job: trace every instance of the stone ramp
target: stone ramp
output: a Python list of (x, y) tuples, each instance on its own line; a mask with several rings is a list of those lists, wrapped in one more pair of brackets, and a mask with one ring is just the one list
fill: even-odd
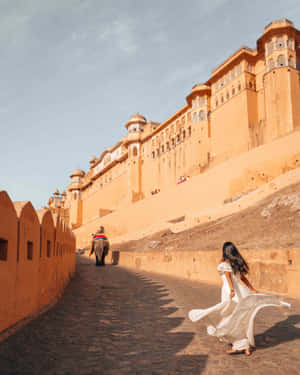
[(54, 308), (16, 333), (0, 344), (0, 375), (39, 374), (47, 374), (65, 375), (69, 374), (122, 375), (168, 375), (181, 374), (188, 375), (211, 374), (215, 375), (236, 374), (299, 374), (300, 362), (300, 302), (288, 300), (294, 305), (288, 316), (276, 309), (263, 310), (256, 319), (257, 349), (251, 357), (240, 355), (231, 357), (224, 354), (227, 346), (208, 336), (202, 323), (192, 323), (187, 318), (188, 309), (199, 307), (207, 307), (219, 301), (220, 289), (201, 283), (138, 271), (133, 271), (117, 266), (95, 267), (93, 262), (83, 257), (78, 257), (77, 274), (67, 289), (63, 298)]

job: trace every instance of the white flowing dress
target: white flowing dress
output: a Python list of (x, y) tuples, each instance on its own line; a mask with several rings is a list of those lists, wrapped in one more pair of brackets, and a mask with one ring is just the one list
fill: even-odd
[[(268, 306), (281, 306), (290, 307), (290, 304), (282, 301), (280, 297), (251, 292), (248, 288), (242, 285), (240, 281), (240, 273), (234, 274), (231, 265), (226, 262), (221, 262), (218, 267), (218, 272), (222, 278), (223, 282), (221, 300), (221, 302), (216, 305), (206, 309), (194, 309), (189, 312), (189, 318), (194, 322), (206, 317), (207, 325), (207, 331), (209, 335), (216, 336), (219, 340), (232, 344), (233, 350), (243, 350), (248, 349), (252, 346), (255, 346), (254, 335), (254, 319), (259, 310)], [(230, 296), (230, 287), (226, 277), (225, 272), (230, 272), (235, 294), (231, 300)]]

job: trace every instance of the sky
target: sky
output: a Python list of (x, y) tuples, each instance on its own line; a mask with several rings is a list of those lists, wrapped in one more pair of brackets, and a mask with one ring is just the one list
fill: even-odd
[(105, 149), (112, 146), (126, 134), (125, 125), (131, 115), (139, 112), (150, 121), (162, 122), (184, 105), (193, 85), (208, 80), (212, 70), (244, 44), (255, 49), (257, 40), (263, 33), (264, 27), (274, 19), (287, 18), (294, 22), (296, 28), (300, 29), (300, 0), (151, 0), (0, 0), (0, 190), (6, 190), (14, 201), (30, 200), (37, 210), (47, 204), (49, 198), (56, 188), (61, 191), (69, 185), (71, 172), (78, 167), (87, 172), (92, 155), (98, 157)]

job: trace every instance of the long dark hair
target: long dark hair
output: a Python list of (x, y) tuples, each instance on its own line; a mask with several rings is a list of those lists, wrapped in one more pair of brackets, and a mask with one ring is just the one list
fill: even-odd
[(247, 274), (249, 271), (249, 267), (247, 263), (240, 253), (239, 252), (235, 245), (231, 242), (225, 242), (223, 246), (223, 256), (222, 260), (224, 261), (228, 259), (235, 275), (238, 272), (242, 274)]

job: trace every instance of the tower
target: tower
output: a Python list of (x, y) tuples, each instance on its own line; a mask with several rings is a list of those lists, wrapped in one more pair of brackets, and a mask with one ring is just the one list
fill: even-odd
[[(296, 64), (297, 58), (295, 44), (296, 46), (297, 33), (292, 22), (286, 19), (281, 19), (273, 21), (265, 27), (263, 35), (258, 42), (258, 47), (262, 45), (265, 52), (265, 73), (263, 78), (263, 82), (265, 99), (265, 119), (264, 142), (269, 142), (294, 130), (295, 127), (299, 121), (299, 117), (295, 111), (296, 102), (300, 95), (297, 68)], [(298, 83), (297, 88), (294, 83)]]
[(82, 224), (82, 204), (81, 191), (80, 191), (82, 180), (85, 175), (84, 171), (80, 169), (75, 169), (77, 170), (74, 170), (70, 177), (72, 179), (72, 183), (69, 185), (68, 190), (70, 193), (70, 224), (72, 228), (76, 228)]
[(145, 117), (137, 113), (131, 117), (125, 126), (127, 128), (128, 132), (127, 136), (124, 142), (128, 150), (128, 159), (129, 187), (129, 202), (135, 202), (145, 197), (142, 191), (142, 180), (141, 157), (141, 135), (147, 122)]

